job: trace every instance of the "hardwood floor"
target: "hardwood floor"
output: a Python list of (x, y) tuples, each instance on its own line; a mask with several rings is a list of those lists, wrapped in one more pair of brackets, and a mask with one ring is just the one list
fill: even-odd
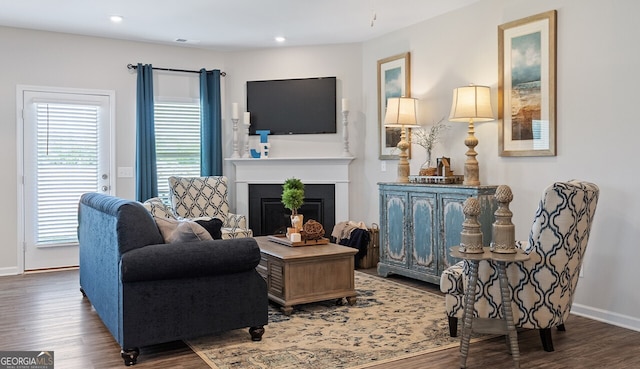
[[(0, 277), (0, 350), (54, 350), (56, 368), (67, 369), (108, 368), (120, 368), (124, 366), (119, 354), (119, 347), (88, 302), (79, 291), (77, 269), (15, 276)], [(521, 354), (521, 368), (640, 368), (640, 332), (633, 331), (573, 315), (566, 325), (567, 332), (552, 331), (555, 352), (547, 353), (542, 350), (537, 331), (523, 330), (518, 335)], [(135, 368), (209, 368), (206, 364), (182, 342), (172, 342), (165, 344), (141, 348), (141, 354)], [(513, 368), (511, 358), (507, 352), (504, 337), (471, 344), (467, 368)], [(371, 367), (377, 369), (452, 368), (459, 367), (459, 354), (456, 348)], [(394, 280), (426, 290), (437, 291), (437, 286), (397, 276)], [(375, 268), (361, 271), (376, 275)]]

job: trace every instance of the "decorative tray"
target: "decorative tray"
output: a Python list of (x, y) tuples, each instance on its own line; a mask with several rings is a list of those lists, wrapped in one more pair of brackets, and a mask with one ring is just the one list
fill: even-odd
[(412, 183), (438, 184), (459, 184), (463, 183), (464, 177), (463, 175), (443, 176), (427, 176), (409, 175), (409, 182)]
[(315, 240), (305, 240), (297, 242), (293, 242), (284, 235), (267, 235), (268, 240), (284, 245), (292, 247), (305, 246), (319, 245), (328, 244), (330, 240), (327, 238), (322, 238)]

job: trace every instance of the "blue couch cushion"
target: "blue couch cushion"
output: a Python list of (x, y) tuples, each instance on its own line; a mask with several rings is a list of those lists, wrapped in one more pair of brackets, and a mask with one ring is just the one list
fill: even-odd
[(234, 273), (254, 269), (259, 263), (261, 256), (257, 242), (252, 238), (240, 238), (231, 240), (214, 240), (179, 243), (151, 245), (135, 249), (123, 254), (121, 261), (121, 278), (123, 283), (143, 281), (189, 278)]

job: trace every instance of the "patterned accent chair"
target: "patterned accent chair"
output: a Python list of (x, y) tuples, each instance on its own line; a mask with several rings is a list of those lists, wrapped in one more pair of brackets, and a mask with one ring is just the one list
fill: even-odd
[(223, 176), (195, 177), (179, 177), (173, 176), (168, 178), (170, 194), (169, 192), (170, 203), (173, 211), (177, 217), (190, 219), (199, 218), (218, 218), (223, 221), (222, 230), (222, 239), (227, 239), (249, 237), (253, 236), (252, 230), (247, 228), (247, 223), (245, 215), (239, 215), (230, 212), (228, 201), (228, 190), (227, 177)]
[[(510, 287), (515, 327), (539, 330), (544, 351), (553, 351), (551, 328), (556, 327), (561, 331), (565, 330), (564, 323), (568, 319), (589, 237), (599, 195), (599, 189), (594, 183), (572, 180), (567, 182), (556, 182), (545, 189), (535, 215), (528, 242), (517, 241), (515, 245), (525, 251), (531, 257), (527, 262), (507, 264), (507, 275)], [(468, 281), (469, 266), (464, 260), (445, 270), (441, 276), (440, 287), (446, 298), (446, 308), (451, 336), (457, 336), (458, 317), (462, 317), (464, 290)], [(479, 277), (474, 308), (474, 316), (489, 318), (502, 318), (502, 305), (497, 271), (489, 261), (481, 261), (479, 267)]]

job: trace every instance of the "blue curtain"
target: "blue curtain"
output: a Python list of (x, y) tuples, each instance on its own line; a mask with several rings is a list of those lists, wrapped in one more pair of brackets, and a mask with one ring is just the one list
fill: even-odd
[(138, 64), (137, 69), (136, 140), (136, 200), (143, 202), (150, 198), (157, 197), (157, 178), (154, 115), (153, 80), (153, 69), (151, 64), (142, 65)]
[(204, 69), (200, 69), (200, 94), (201, 116), (201, 176), (213, 176), (222, 175), (223, 169), (222, 146), (221, 106), (220, 95), (220, 70), (207, 71)]

